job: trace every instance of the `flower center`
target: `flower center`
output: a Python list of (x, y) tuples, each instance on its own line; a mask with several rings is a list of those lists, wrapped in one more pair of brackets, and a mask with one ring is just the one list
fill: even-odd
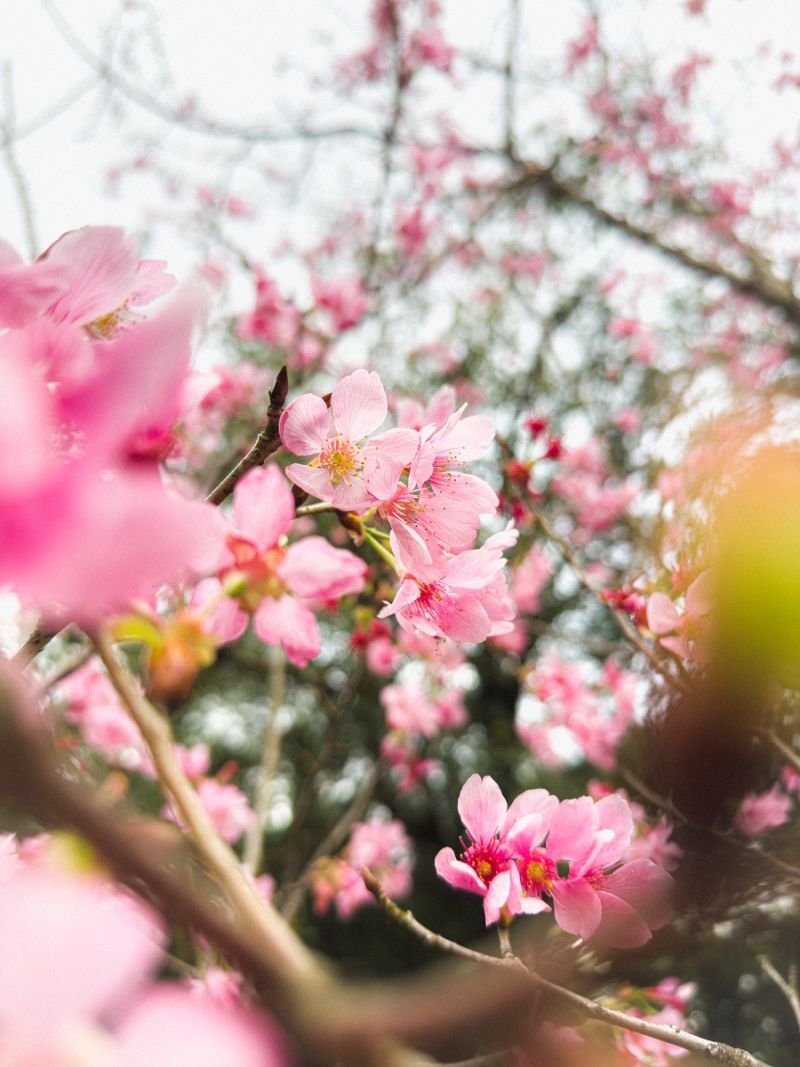
[[(466, 848), (461, 857), (462, 861), (471, 866), (483, 883), (487, 886), (498, 873), (506, 868), (509, 855), (508, 851), (497, 839), (493, 839), (488, 842), (474, 842)], [(462, 845), (466, 844), (462, 839)]]
[(319, 464), (328, 474), (333, 485), (343, 482), (349, 484), (352, 477), (362, 466), (359, 459), (360, 449), (351, 442), (342, 438), (334, 438), (327, 441), (319, 457)]
[(266, 596), (278, 599), (285, 593), (285, 586), (278, 574), (278, 569), (285, 554), (285, 549), (275, 546), (261, 552), (251, 541), (230, 533), (226, 539), (227, 546), (235, 561), (225, 570), (226, 584), (230, 595), (238, 598), (243, 609), (247, 611), (254, 611)]
[(540, 897), (544, 894), (550, 892), (557, 872), (554, 862), (542, 851), (534, 849), (530, 854), (526, 863), (520, 866), (520, 875), (523, 888), (527, 895)]

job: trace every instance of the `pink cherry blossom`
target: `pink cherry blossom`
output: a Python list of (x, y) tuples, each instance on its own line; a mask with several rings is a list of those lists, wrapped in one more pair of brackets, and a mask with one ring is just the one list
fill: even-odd
[[(47, 617), (58, 618), (62, 612), (86, 624), (160, 583), (181, 577), (188, 562), (198, 571), (209, 564), (217, 541), (215, 509), (167, 491), (154, 462), (130, 461), (131, 437), (155, 423), (168, 424), (191, 354), (191, 336), (206, 303), (195, 290), (183, 290), (150, 321), (104, 345), (102, 354), (83, 332), (43, 319), (0, 336), (5, 386), (0, 404), (0, 445), (4, 445), (0, 466), (0, 579), (8, 582)], [(23, 426), (27, 449), (11, 448), (14, 436)]]
[(0, 885), (0, 936), (6, 949), (0, 959), (0, 1026), (3, 1036), (2, 1062), (10, 1067), (114, 1062), (122, 1067), (165, 1067), (178, 1062), (188, 1067), (203, 1067), (223, 1061), (242, 1067), (282, 1067), (287, 1061), (284, 1043), (273, 1024), (242, 1006), (224, 1009), (184, 987), (167, 983), (152, 984), (151, 977), (162, 957), (165, 940), (161, 923), (149, 907), (97, 877), (71, 875), (54, 867), (52, 862), (23, 863), (10, 879)]
[(559, 926), (571, 933), (586, 939), (593, 937), (614, 947), (636, 947), (650, 939), (652, 930), (664, 924), (670, 916), (669, 896), (672, 880), (668, 874), (650, 860), (640, 859), (619, 866), (627, 851), (633, 835), (633, 822), (628, 804), (621, 796), (613, 795), (594, 803), (588, 796), (562, 802), (553, 817), (547, 843), (547, 853), (557, 864), (566, 860), (569, 864), (568, 876), (553, 881), (552, 892), (555, 918)]
[(379, 471), (382, 457), (400, 464), (400, 469), (410, 460), (417, 446), (417, 435), (411, 430), (398, 429), (389, 432), (368, 447), (361, 443), (384, 423), (388, 409), (385, 391), (377, 373), (357, 370), (341, 380), (331, 394), (330, 410), (321, 398), (312, 394), (305, 394), (291, 403), (282, 414), (279, 426), (281, 438), (286, 448), (298, 456), (315, 456), (310, 465), (290, 464), (285, 471), (291, 480), (302, 489), (339, 509), (363, 512), (371, 506), (372, 500), (368, 491), (370, 479)]
[(241, 316), (237, 321), (236, 330), (237, 335), (246, 340), (258, 340), (275, 347), (286, 348), (294, 343), (300, 327), (300, 313), (296, 307), (282, 296), (276, 282), (259, 269), (255, 273), (256, 287), (256, 305), (253, 311)]
[[(456, 556), (429, 564), (417, 559), (410, 561), (393, 602), (381, 610), (379, 618), (395, 615), (402, 628), (436, 637), (449, 637), (456, 641), (479, 642), (496, 633), (502, 633), (511, 629), (514, 610), (508, 592), (502, 551), (516, 541), (516, 531), (510, 530), (492, 536), (481, 548), (463, 552)], [(403, 552), (394, 540), (395, 554), (404, 565)]]
[(326, 281), (314, 277), (311, 282), (314, 301), (317, 307), (323, 309), (329, 314), (334, 332), (339, 333), (346, 331), (359, 323), (369, 308), (369, 299), (360, 279), (355, 276)]
[(684, 612), (680, 612), (665, 594), (656, 592), (651, 595), (647, 604), (647, 624), (663, 646), (684, 659), (703, 662), (706, 656), (705, 631), (707, 627), (707, 618), (712, 606), (712, 580), (710, 571), (705, 571), (691, 583), (686, 593)]
[(792, 806), (791, 800), (776, 783), (771, 789), (759, 794), (748, 794), (741, 802), (735, 820), (735, 827), (747, 837), (757, 837), (769, 830), (785, 824), (789, 819)]
[(309, 604), (313, 600), (328, 600), (359, 592), (363, 587), (367, 569), (365, 563), (347, 550), (334, 548), (322, 537), (309, 537), (290, 545), (285, 545), (285, 537), (294, 521), (295, 509), (292, 494), (278, 467), (274, 464), (248, 472), (235, 487), (233, 503), (234, 528), (227, 535), (219, 566), (220, 577), (226, 590), (238, 599), (241, 606), (253, 614), (255, 631), (262, 641), (271, 645), (282, 644), (289, 659), (302, 668), (321, 651), (319, 629)]
[(436, 873), (454, 887), (478, 894), (484, 898), (484, 912), (487, 925), (498, 920), (500, 907), (510, 905), (510, 910), (517, 911), (521, 897), (518, 875), (514, 877), (512, 861), (513, 851), (506, 842), (508, 806), (497, 783), (491, 778), (474, 774), (466, 781), (459, 794), (458, 811), (466, 831), (466, 838), (462, 840), (463, 850), (458, 859), (451, 847), (442, 848), (435, 857)]
[(107, 340), (114, 337), (128, 324), (136, 320), (130, 309), (146, 304), (170, 291), (177, 284), (172, 276), (164, 273), (165, 262), (153, 260), (138, 260), (138, 240), (133, 236), (126, 236), (121, 227), (89, 226), (65, 233), (39, 257), (39, 262), (61, 269), (68, 281), (67, 289), (48, 308), (48, 315), (58, 323), (81, 325), (96, 340)]

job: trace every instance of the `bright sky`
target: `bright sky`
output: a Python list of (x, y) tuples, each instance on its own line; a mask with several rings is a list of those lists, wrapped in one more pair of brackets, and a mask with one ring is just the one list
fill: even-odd
[[(205, 4), (158, 0), (153, 5), (174, 80), (182, 96), (200, 92), (209, 111), (234, 121), (270, 123), (307, 101), (314, 107), (326, 98), (322, 83), (310, 99), (305, 71), (325, 71), (330, 53), (341, 54), (361, 44), (367, 0), (235, 0)], [(730, 102), (737, 148), (757, 157), (779, 126), (796, 131), (800, 120), (800, 90), (782, 95), (780, 114), (754, 89), (748, 72), (759, 44), (772, 38), (780, 49), (800, 48), (800, 19), (796, 0), (709, 0), (707, 16), (687, 20), (681, 15), (684, 0), (651, 0), (642, 7), (627, 0), (602, 0), (601, 7), (610, 40), (631, 43), (632, 53), (640, 36), (662, 53), (681, 36), (687, 45), (727, 56), (731, 62), (708, 82), (709, 95), (720, 105)], [(87, 92), (57, 118), (19, 142), (17, 153), (32, 194), (41, 244), (46, 245), (64, 230), (83, 224), (116, 221), (133, 226), (141, 220), (139, 208), (109, 198), (104, 191), (104, 171), (125, 156), (126, 146), (116, 138), (113, 117), (96, 92)], [(120, 6), (113, 0), (0, 0), (0, 57), (13, 80), (18, 125), (24, 128), (86, 87), (92, 79), (87, 67), (64, 40), (47, 8), (55, 6), (85, 45), (106, 62), (115, 55), (103, 31)], [(543, 66), (562, 59), (565, 35), (573, 32), (581, 6), (577, 0), (522, 0), (524, 27), (520, 59)], [(459, 48), (501, 56), (504, 48), (503, 5), (482, 0), (444, 0), (446, 37)], [(24, 239), (17, 199), (5, 168), (0, 171), (1, 234), (22, 250)], [(464, 106), (493, 119), (478, 94), (464, 94)], [(145, 7), (128, 0), (126, 17), (149, 24)], [(285, 58), (279, 77), (275, 66)]]

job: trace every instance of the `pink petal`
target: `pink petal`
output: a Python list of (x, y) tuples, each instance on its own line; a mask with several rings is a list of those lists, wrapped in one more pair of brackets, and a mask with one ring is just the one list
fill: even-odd
[(638, 859), (625, 864), (606, 879), (604, 891), (622, 899), (639, 913), (651, 929), (656, 929), (668, 922), (672, 914), (671, 896), (674, 889), (674, 880), (662, 867), (648, 859)]
[(570, 864), (579, 867), (594, 848), (597, 823), (594, 801), (588, 796), (575, 799), (562, 801), (553, 815), (547, 843), (547, 851), (554, 861), (568, 860)]
[(685, 604), (687, 617), (697, 618), (707, 614), (712, 610), (714, 589), (713, 584), (713, 575), (711, 570), (706, 570), (693, 581), (687, 590)]
[(607, 868), (620, 861), (629, 847), (634, 831), (633, 819), (628, 802), (618, 794), (613, 794), (598, 801), (595, 808), (598, 830), (612, 830), (614, 837), (597, 852), (594, 861), (597, 866)]
[(282, 644), (290, 661), (300, 668), (307, 666), (309, 660), (318, 655), (321, 648), (319, 629), (316, 620), (310, 611), (291, 596), (284, 595), (278, 599), (267, 597), (254, 614), (254, 629), (259, 638), (267, 644), (272, 645)]
[(477, 842), (488, 842), (499, 830), (507, 811), (507, 804), (497, 783), (489, 776), (482, 778), (474, 773), (465, 783), (461, 789), (458, 801), (458, 811), (462, 821), (473, 840)]
[(558, 799), (543, 788), (525, 790), (510, 805), (503, 826), (504, 831), (510, 829), (516, 821), (524, 817), (536, 814), (541, 816), (543, 833), (549, 829), (552, 817), (559, 805)]
[(22, 870), (0, 888), (0, 936), (4, 948), (0, 958), (0, 1028), (5, 1033), (21, 1033), (40, 1040), (71, 1020), (94, 1019), (120, 1002), (153, 970), (162, 954), (163, 934), (151, 909), (104, 883), (88, 878), (77, 878), (44, 868)]
[(0, 328), (20, 328), (46, 312), (48, 308), (67, 288), (68, 282), (62, 267), (38, 263), (27, 265), (7, 263), (0, 265)]
[(321, 451), (329, 433), (330, 417), (326, 404), (321, 398), (313, 394), (304, 394), (292, 402), (283, 412), (279, 422), (279, 433), (284, 446), (293, 454), (303, 456), (316, 454)]
[(236, 528), (262, 550), (273, 547), (289, 529), (295, 517), (294, 497), (278, 465), (271, 464), (264, 468), (256, 468), (248, 472), (237, 485), (234, 491), (233, 515)]
[(103, 226), (87, 226), (64, 234), (40, 256), (38, 261), (61, 267), (68, 273), (70, 284), (67, 292), (52, 305), (49, 313), (57, 322), (86, 324), (122, 306), (134, 291), (138, 261), (138, 240), (133, 236), (126, 236), (123, 228)]
[(667, 634), (678, 628), (680, 624), (680, 616), (671, 600), (665, 594), (658, 592), (652, 594), (647, 603), (647, 625), (654, 634)]
[(485, 895), (486, 887), (472, 867), (456, 859), (453, 849), (448, 847), (439, 851), (436, 856), (434, 865), (437, 874), (449, 884), (457, 888)]
[(348, 550), (333, 548), (326, 539), (312, 535), (289, 547), (279, 570), (279, 575), (295, 595), (306, 598), (327, 599), (358, 593), (363, 589), (368, 568), (365, 562)]
[(285, 473), (291, 481), (310, 495), (327, 502), (331, 501), (334, 489), (329, 474), (320, 468), (307, 465), (294, 463), (289, 465), (285, 469)]
[(286, 1067), (289, 1062), (282, 1039), (275, 1028), (254, 1013), (232, 1005), (220, 1006), (207, 997), (175, 984), (163, 984), (155, 987), (139, 1000), (117, 1031), (120, 1067), (204, 1067), (220, 1067), (224, 1064), (240, 1067)]
[(600, 921), (602, 912), (601, 903), (597, 893), (587, 881), (580, 879), (575, 881), (555, 880), (552, 889), (555, 920), (562, 929), (586, 940), (593, 935)]
[(385, 390), (377, 373), (359, 369), (341, 380), (332, 393), (331, 402), (331, 412), (338, 432), (349, 440), (358, 440), (374, 432), (384, 421), (387, 415), (388, 408)]
[(593, 936), (602, 943), (614, 948), (633, 948), (641, 946), (651, 939), (651, 933), (645, 921), (636, 910), (623, 900), (606, 892), (599, 892), (602, 909), (602, 916)]
[(485, 920), (487, 926), (499, 921), (502, 908), (508, 905), (512, 888), (511, 881), (511, 871), (507, 869), (497, 874), (491, 881), (487, 889), (483, 904)]

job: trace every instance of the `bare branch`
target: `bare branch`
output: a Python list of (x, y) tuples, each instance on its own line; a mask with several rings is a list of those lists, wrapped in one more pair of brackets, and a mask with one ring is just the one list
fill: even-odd
[[(769, 1067), (763, 1062), (745, 1050), (705, 1039), (674, 1026), (654, 1023), (619, 1011), (607, 1008), (592, 1000), (556, 984), (528, 970), (525, 977), (535, 986), (570, 1004), (587, 1018), (657, 1039), (694, 1053), (708, 1060), (736, 1067)], [(519, 973), (521, 962), (518, 958), (500, 958), (470, 949), (433, 932), (418, 921), (411, 912), (401, 908), (388, 896), (372, 873), (365, 869), (362, 873), (366, 884), (378, 902), (390, 917), (430, 947), (477, 962)]]
[(285, 403), (288, 390), (288, 373), (285, 365), (278, 373), (269, 396), (269, 403), (264, 426), (259, 433), (252, 447), (240, 461), (209, 493), (206, 498), (207, 503), (219, 505), (229, 496), (238, 482), (250, 469), (261, 465), (281, 447), (278, 425)]

